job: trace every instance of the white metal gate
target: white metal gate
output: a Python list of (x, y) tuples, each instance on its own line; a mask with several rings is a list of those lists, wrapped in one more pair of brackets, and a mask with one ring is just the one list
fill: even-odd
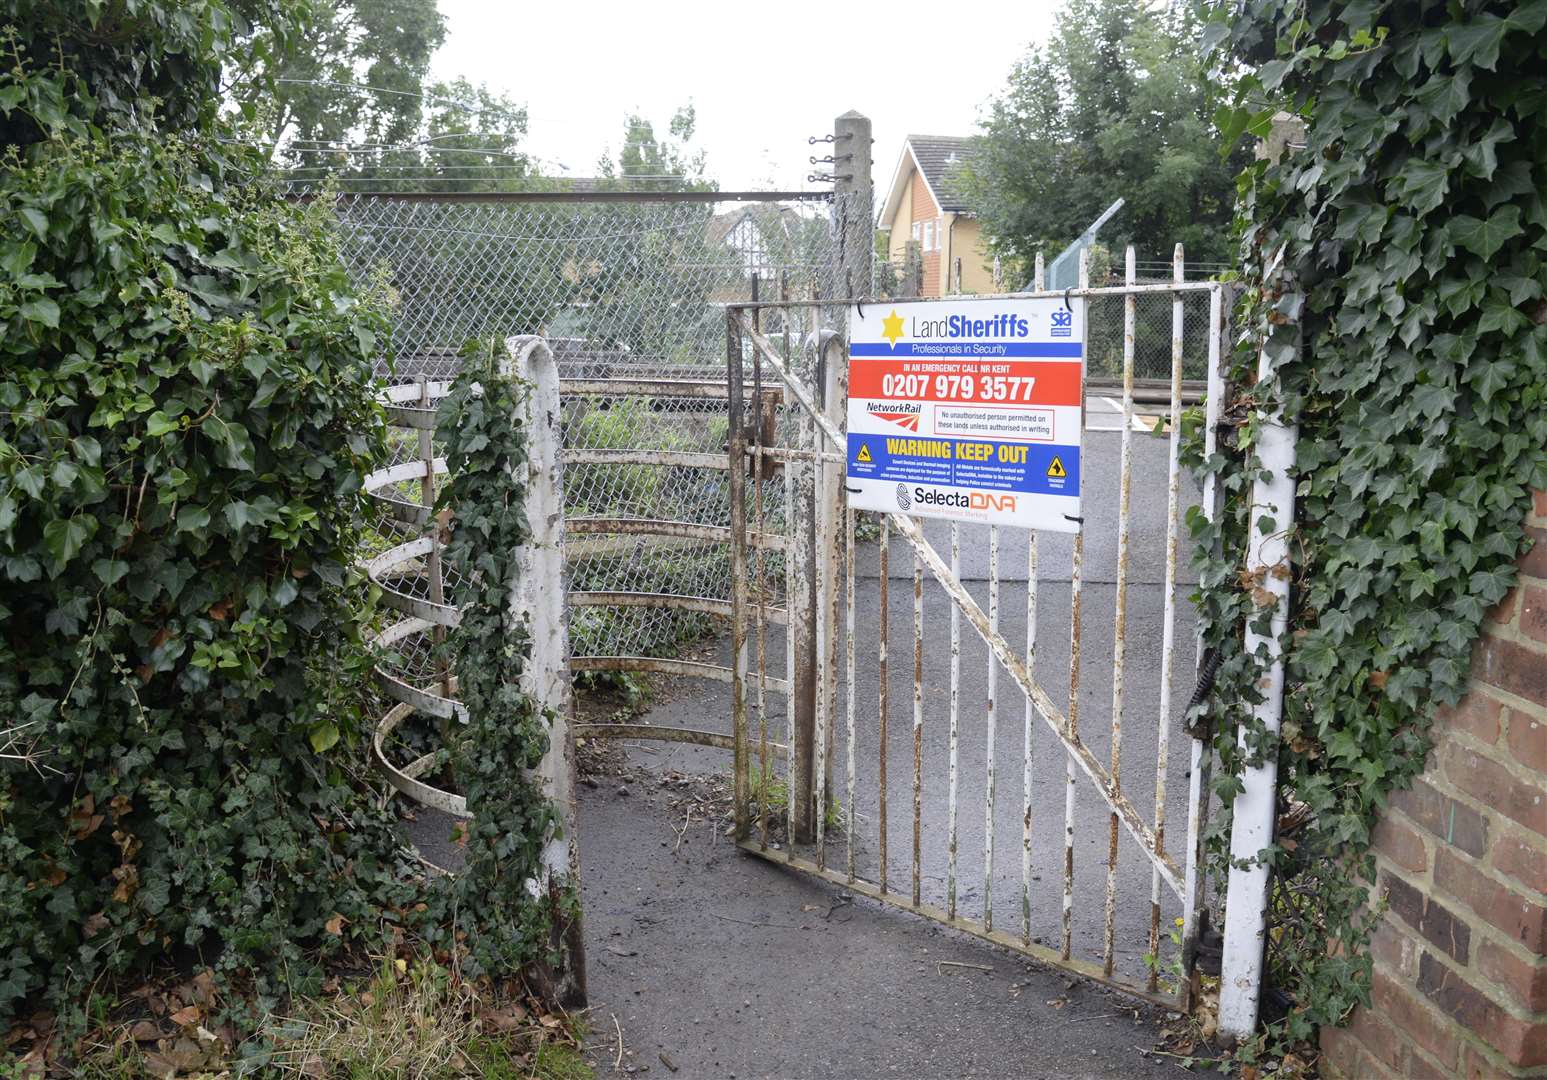
[[(1205, 904), (1199, 865), (1209, 780), (1209, 747), (1192, 738), (1185, 758), (1172, 753), (1187, 695), (1176, 690), (1178, 633), (1182, 481), (1178, 460), (1184, 365), (1206, 359), (1209, 451), (1213, 449), (1224, 316), (1221, 284), (1186, 281), (1179, 251), (1172, 282), (1139, 284), (1130, 252), (1126, 284), (1092, 289), (1083, 269), (1078, 289), (1012, 295), (1122, 301), (1122, 431), (1116, 467), (1115, 568), (1110, 582), (1111, 615), (1109, 724), (1093, 732), (1081, 727), (1081, 708), (1105, 693), (1108, 665), (1092, 666), (1094, 628), (1084, 521), (1068, 543), (1067, 580), (1053, 571), (1052, 534), (950, 523), (948, 534), (900, 512), (886, 517), (873, 544), (856, 541), (859, 514), (844, 507), (847, 348), (830, 326), (844, 308), (820, 301), (727, 305), (729, 507), (732, 544), (732, 704), (738, 841), (745, 850), (1126, 991), (1186, 1007)], [(1135, 340), (1138, 305), (1160, 301), (1172, 308), (1162, 602), (1146, 619), (1140, 650), (1160, 657), (1142, 673), (1157, 684), (1153, 709), (1132, 706), (1130, 562), (1135, 436)], [(1186, 355), (1183, 306), (1207, 304), (1206, 358)], [(766, 402), (765, 383), (777, 386), (794, 417), (776, 425), (748, 400)], [(1186, 806), (1185, 840), (1169, 843), (1168, 801)], [(948, 662), (929, 632), (943, 605), (950, 621)], [(963, 555), (987, 558), (986, 580), (975, 588), (962, 572)], [(1144, 720), (1153, 770), (1132, 755), (1136, 720)], [(1005, 799), (1003, 759), (1017, 750), (1017, 798)], [(785, 533), (771, 534), (763, 509), (776, 489)], [(784, 671), (769, 674), (770, 640), (782, 624)], [(892, 582), (906, 583), (911, 560), (912, 605), (893, 604)], [(782, 822), (769, 820), (779, 785), (786, 794)], [(893, 641), (906, 633), (911, 606), (911, 640), (897, 663)], [(1067, 620), (1063, 641), (1051, 641), (1046, 626)], [(1201, 510), (1212, 518), (1216, 494), (1205, 490)], [(857, 564), (872, 560), (876, 577), (857, 576)], [(1024, 579), (1006, 573), (1006, 559), (1025, 567)], [(911, 682), (911, 701), (892, 684)]]

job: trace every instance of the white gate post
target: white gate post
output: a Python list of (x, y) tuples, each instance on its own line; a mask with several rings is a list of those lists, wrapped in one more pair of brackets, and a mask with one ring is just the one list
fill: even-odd
[[(561, 449), (562, 441), (558, 369), (548, 344), (538, 336), (517, 336), (507, 339), (505, 374), (526, 384), (517, 419), (528, 433), (526, 475), (512, 478), (525, 487), (525, 507), (532, 538), (517, 551), (517, 578), (510, 588), (510, 610), (527, 623), (532, 652), (521, 678), (521, 690), (552, 715), (549, 749), (536, 770), (536, 778), (558, 817), (558, 827), (545, 845), (542, 857), (543, 880), (534, 883), (542, 893), (555, 898), (567, 889), (579, 889), (579, 867), (576, 831), (574, 734), (571, 719), (571, 692), (563, 547), (564, 519)], [(567, 955), (563, 970), (557, 973), (552, 996), (566, 1004), (584, 1001), (586, 972), (579, 916), (555, 928), (558, 944)]]
[[(1234, 800), (1223, 950), (1218, 1029), (1224, 1036), (1241, 1040), (1253, 1034), (1257, 1025), (1264, 970), (1269, 878), (1269, 868), (1257, 856), (1273, 842), (1276, 821), (1277, 753), (1271, 749), (1260, 763), (1243, 772), (1243, 790)], [(1256, 617), (1248, 622), (1244, 640), (1247, 653), (1268, 658), (1252, 715), (1276, 738), (1280, 729), (1284, 687), (1283, 638), (1288, 628), (1291, 582), (1290, 540), (1295, 518), (1295, 461), (1297, 426), (1285, 418), (1280, 404), (1274, 403), (1267, 412), (1259, 412), (1258, 454), (1262, 467), (1252, 486), (1247, 567), (1252, 580), (1273, 597), (1268, 633), (1255, 630)], [(1259, 352), (1258, 381), (1263, 383), (1292, 356), (1274, 361), (1268, 345)], [(1250, 756), (1244, 732), (1237, 736), (1243, 754)]]

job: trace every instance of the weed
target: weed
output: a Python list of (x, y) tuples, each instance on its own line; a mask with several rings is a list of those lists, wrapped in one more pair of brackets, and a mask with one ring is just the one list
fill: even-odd
[(1155, 953), (1144, 953), (1143, 960), (1146, 966), (1159, 975), (1165, 976), (1161, 981), (1167, 994), (1176, 994), (1188, 977), (1182, 959), (1183, 948), (1182, 939), (1183, 918), (1178, 917), (1168, 932), (1168, 936), (1173, 946), (1169, 960), (1164, 961)]
[[(777, 775), (770, 775), (765, 789), (762, 773), (755, 765), (749, 770), (749, 813), (755, 819), (764, 808), (765, 790), (766, 794), (766, 808), (771, 819), (776, 822), (784, 819), (789, 806), (789, 790), (786, 781)], [(849, 816), (836, 796), (829, 795), (823, 819), (824, 831), (830, 834), (840, 832), (848, 827)], [(734, 787), (734, 776), (727, 781), (727, 786)]]
[(592, 1080), (594, 1073), (577, 1048), (571, 1045), (554, 1042), (544, 1042), (537, 1049), (534, 1072), (537, 1080)]

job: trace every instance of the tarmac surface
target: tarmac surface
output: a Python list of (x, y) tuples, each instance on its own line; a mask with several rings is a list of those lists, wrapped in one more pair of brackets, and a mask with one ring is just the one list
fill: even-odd
[[(1160, 1038), (1165, 1012), (923, 919), (735, 849), (720, 820), (685, 819), (681, 776), (729, 778), (729, 754), (680, 744), (623, 743), (617, 770), (581, 785), (579, 836), (591, 1001), (590, 1054), (601, 1076), (630, 1070), (680, 1077), (1155, 1077), (1181, 1075), (1175, 1060), (1147, 1054)], [(987, 649), (963, 618), (956, 788), (956, 898), (962, 914), (979, 920), (991, 904), (995, 927), (1019, 933), (1026, 918), (1035, 940), (1057, 948), (1062, 932), (1066, 760), (1046, 722), (1031, 717), (1031, 889), (1022, 897), (1024, 698), (1004, 671), (998, 674), (993, 808), (988, 805)], [(1122, 788), (1151, 821), (1158, 777), (1164, 781), (1168, 845), (1179, 865), (1187, 826), (1188, 741), (1176, 721), (1192, 690), (1194, 659), (1185, 511), (1198, 497), (1185, 477), (1168, 756), (1158, 770), (1167, 485), (1167, 439), (1134, 431), (1121, 760)], [(1099, 760), (1109, 761), (1113, 696), (1120, 414), (1106, 427), (1093, 410), (1085, 447), (1085, 543), (1079, 704), (1081, 736)], [(856, 875), (872, 882), (879, 876), (880, 685), (874, 648), (881, 618), (876, 545), (856, 550), (853, 799), (848, 796), (847, 682), (840, 676), (831, 781), (845, 824), (828, 837), (828, 866), (845, 867), (851, 834)], [(925, 574), (920, 883), (924, 901), (944, 905), (951, 879), (949, 726), (950, 602)], [(913, 566), (908, 547), (894, 536), (890, 564), (886, 868), (892, 890), (908, 890), (912, 875)], [(1110, 814), (1082, 775), (1075, 782), (1072, 952), (1096, 963), (1103, 958)], [(1044, 533), (1039, 540), (1035, 675), (1060, 708), (1069, 702), (1070, 536)], [(1151, 919), (1152, 866), (1124, 832), (1115, 877), (1113, 971), (1131, 984), (1143, 982)], [(728, 686), (677, 678), (640, 722), (730, 732)], [(1002, 531), (1000, 629), (1011, 643), (1027, 640), (1026, 533)], [(987, 611), (988, 530), (962, 526), (962, 580)], [(768, 627), (768, 675), (785, 675), (782, 627)], [(769, 693), (765, 713), (770, 740), (784, 741), (783, 699)], [(1181, 905), (1160, 886), (1162, 939)], [(925, 534), (949, 558), (949, 525), (929, 521)], [(423, 815), (415, 831), (429, 855), (439, 824)], [(723, 640), (706, 651), (726, 663), (730, 647)]]

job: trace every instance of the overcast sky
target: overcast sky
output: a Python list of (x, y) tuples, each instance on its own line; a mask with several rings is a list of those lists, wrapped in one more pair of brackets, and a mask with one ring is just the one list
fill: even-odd
[(591, 176), (604, 150), (616, 151), (626, 114), (639, 111), (663, 134), (676, 107), (691, 101), (698, 115), (695, 145), (708, 151), (707, 172), (725, 188), (805, 188), (810, 156), (824, 156), (829, 148), (808, 146), (807, 136), (828, 134), (835, 116), (851, 108), (870, 116), (874, 125), (875, 183), (882, 188), (889, 179), (907, 133), (966, 135), (975, 132), (980, 107), (1001, 89), (1012, 65), (1030, 43), (1046, 39), (1057, 5), (1053, 0), (857, 3), (839, 0), (807, 4), (747, 4), (685, 0), (520, 3), (509, 0), (440, 0), (449, 34), (432, 67), (436, 78), (468, 77), (529, 106), (530, 120), (525, 150), (543, 159), (543, 172)]

